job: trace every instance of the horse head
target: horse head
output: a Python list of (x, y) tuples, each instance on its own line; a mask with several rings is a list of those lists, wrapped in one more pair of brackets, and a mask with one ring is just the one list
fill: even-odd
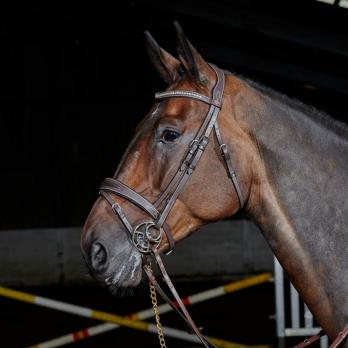
[[(142, 238), (150, 238), (151, 233), (155, 235), (156, 248), (161, 251), (168, 250), (172, 243), (171, 238), (176, 242), (188, 236), (205, 224), (226, 218), (238, 211), (243, 204), (247, 205), (252, 177), (252, 160), (249, 149), (248, 135), (235, 119), (233, 101), (230, 95), (234, 93), (240, 80), (232, 75), (226, 76), (221, 105), (199, 101), (197, 96), (205, 96), (208, 101), (217, 82), (217, 75), (213, 67), (206, 62), (189, 41), (178, 24), (175, 24), (178, 42), (178, 59), (160, 47), (148, 32), (145, 33), (146, 45), (149, 56), (155, 68), (161, 77), (168, 85), (166, 92), (180, 91), (193, 93), (194, 98), (171, 94), (173, 98), (160, 98), (137, 128), (133, 139), (129, 145), (113, 178), (102, 187), (103, 196), (97, 199), (85, 223), (81, 240), (81, 245), (84, 257), (94, 277), (112, 287), (133, 287), (138, 285), (141, 280), (143, 259), (141, 251), (135, 246), (136, 242), (143, 243)], [(196, 139), (199, 130), (210, 112), (215, 112), (217, 107), (219, 125), (224, 144), (212, 133), (201, 141)], [(203, 144), (205, 148), (196, 168), (186, 168), (184, 159), (188, 158), (190, 150), (198, 152)], [(157, 226), (156, 216), (149, 217), (148, 210), (155, 209), (162, 213), (168, 204), (172, 204), (161, 221), (161, 226)], [(178, 188), (174, 182), (179, 177), (184, 165), (184, 171), (192, 171), (188, 181)], [(129, 231), (140, 232), (140, 240), (135, 241), (129, 238)], [(238, 177), (237, 190), (230, 181), (235, 172)], [(229, 164), (221, 154), (228, 146), (228, 151), (224, 154), (231, 157)], [(112, 188), (113, 183), (120, 186), (116, 195)], [(226, 167), (232, 162), (234, 173)]]

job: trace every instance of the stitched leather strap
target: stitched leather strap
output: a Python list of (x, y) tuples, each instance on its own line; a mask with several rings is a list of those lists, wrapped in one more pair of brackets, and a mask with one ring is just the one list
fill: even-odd
[(225, 162), (229, 178), (230, 178), (233, 185), (239, 201), (240, 208), (243, 208), (244, 204), (244, 200), (242, 194), (238, 179), (237, 180), (237, 175), (233, 168), (229, 150), (227, 144), (224, 143), (219, 129), (218, 122), (216, 122), (214, 126), (216, 138), (218, 142), (220, 150), (220, 151)]
[(330, 348), (337, 348), (346, 338), (348, 334), (348, 324), (346, 324), (346, 325), (343, 329), (338, 335), (331, 345)]
[[(322, 329), (319, 333), (306, 339), (302, 342), (299, 344), (293, 347), (294, 348), (305, 348), (319, 340), (321, 337), (325, 335), (325, 333)], [(342, 331), (338, 334), (336, 338), (332, 343), (329, 348), (336, 348), (347, 338), (348, 334), (348, 324), (346, 324)]]
[(299, 344), (293, 347), (294, 348), (304, 348), (314, 343), (320, 339), (323, 335), (325, 335), (324, 331), (321, 330), (319, 333), (311, 337), (306, 339)]
[(166, 203), (166, 205), (158, 221), (159, 225), (163, 223), (167, 217), (186, 183), (190, 178), (194, 171), (208, 143), (210, 134), (217, 117), (219, 108), (212, 107), (214, 108), (205, 132), (198, 142), (195, 143), (195, 148), (193, 151), (194, 153), (186, 163), (184, 163), (185, 168), (180, 168), (183, 170), (183, 174), (177, 184), (173, 188), (175, 189), (171, 194), (169, 199)]
[(176, 91), (172, 91), (158, 92), (155, 94), (155, 99), (163, 99), (177, 97), (183, 97), (187, 98), (196, 99), (210, 105), (213, 105), (220, 108), (222, 104), (218, 101), (193, 91), (177, 90)]
[(113, 193), (126, 199), (140, 208), (146, 212), (156, 220), (159, 215), (159, 213), (155, 207), (147, 200), (142, 196), (121, 182), (115, 179), (111, 178), (106, 178), (102, 183), (100, 187), (100, 191), (108, 191)]

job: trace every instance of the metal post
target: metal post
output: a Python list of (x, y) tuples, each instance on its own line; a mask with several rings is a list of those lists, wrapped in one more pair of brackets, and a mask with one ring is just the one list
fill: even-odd
[[(291, 321), (291, 327), (286, 327), (285, 304), (284, 281), (283, 269), (277, 259), (274, 257), (274, 274), (276, 306), (277, 333), (278, 341), (278, 347), (285, 348), (285, 337), (310, 336), (317, 334), (321, 328), (317, 327), (313, 327), (314, 321), (313, 315), (300, 298), (298, 293), (290, 282), (290, 299)], [(320, 338), (320, 348), (328, 348), (328, 339), (326, 335)], [(304, 327), (300, 324), (302, 319), (300, 315), (302, 306), (303, 303), (304, 309)]]
[(308, 309), (307, 305), (304, 305), (304, 320), (305, 328), (313, 328), (313, 316), (309, 309)]
[(325, 335), (321, 337), (320, 340), (320, 348), (328, 348), (329, 344), (328, 340), (328, 336)]
[(291, 309), (291, 322), (292, 328), (299, 328), (300, 326), (300, 304), (299, 295), (298, 293), (292, 284), (290, 286), (290, 291), (291, 299), (290, 297)]
[(277, 327), (278, 347), (285, 347), (285, 317), (284, 294), (283, 270), (280, 264), (276, 258), (274, 258), (275, 272), (275, 287), (276, 309), (276, 323)]

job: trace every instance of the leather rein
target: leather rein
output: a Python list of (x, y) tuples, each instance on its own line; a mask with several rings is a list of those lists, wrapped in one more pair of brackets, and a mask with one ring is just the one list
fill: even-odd
[[(143, 254), (144, 263), (143, 268), (150, 282), (162, 297), (182, 318), (186, 323), (191, 331), (197, 335), (204, 347), (209, 348), (215, 347), (202, 334), (193, 321), (185, 306), (181, 300), (165, 268), (157, 249), (161, 242), (163, 233), (166, 235), (169, 246), (168, 255), (174, 248), (174, 239), (166, 221), (167, 217), (181, 192), (193, 173), (208, 144), (212, 131), (214, 131), (227, 172), (237, 195), (240, 207), (244, 206), (244, 201), (238, 179), (232, 165), (231, 158), (227, 146), (223, 141), (218, 125), (217, 118), (222, 106), (222, 101), (224, 92), (225, 78), (223, 71), (215, 66), (211, 65), (216, 74), (216, 82), (210, 97), (198, 93), (194, 91), (176, 90), (156, 93), (155, 99), (160, 101), (170, 98), (187, 98), (197, 100), (209, 105), (209, 109), (195, 137), (191, 142), (177, 171), (167, 186), (154, 203), (149, 202), (148, 200), (120, 181), (112, 178), (107, 178), (102, 182), (99, 193), (108, 203), (126, 228), (131, 242), (137, 250)], [(121, 207), (113, 198), (110, 193), (125, 199), (142, 210), (150, 216), (150, 220), (141, 223), (134, 227), (128, 220)], [(159, 285), (151, 269), (149, 255), (154, 259), (165, 282), (174, 298), (175, 302), (171, 301)]]

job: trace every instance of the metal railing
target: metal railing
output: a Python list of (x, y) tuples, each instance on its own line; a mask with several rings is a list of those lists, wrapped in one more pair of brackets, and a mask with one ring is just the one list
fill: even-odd
[[(306, 305), (300, 298), (299, 294), (290, 282), (290, 281), (284, 279), (284, 274), (283, 269), (276, 258), (274, 258), (274, 277), (275, 289), (276, 311), (276, 323), (278, 342), (278, 347), (285, 347), (285, 342), (287, 337), (291, 337), (312, 336), (316, 334), (321, 330), (320, 327), (314, 327), (314, 319), (312, 314)], [(290, 286), (290, 322), (287, 318), (286, 312), (287, 308), (285, 298), (285, 286)], [(320, 348), (328, 348), (328, 340), (327, 336), (322, 336), (320, 340)], [(303, 315), (303, 319), (301, 321), (301, 314)]]

